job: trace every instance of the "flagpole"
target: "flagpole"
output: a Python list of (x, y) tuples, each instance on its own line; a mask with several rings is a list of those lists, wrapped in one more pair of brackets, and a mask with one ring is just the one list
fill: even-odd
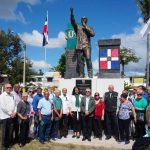
[[(46, 46), (44, 46), (45, 50), (45, 64), (47, 60), (47, 51)], [(46, 71), (46, 65), (45, 67), (44, 74)]]

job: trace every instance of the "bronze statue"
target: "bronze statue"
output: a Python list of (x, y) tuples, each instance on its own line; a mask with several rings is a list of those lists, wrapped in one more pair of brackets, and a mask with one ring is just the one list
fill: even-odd
[(85, 75), (84, 72), (84, 60), (86, 60), (86, 62), (88, 73), (88, 75), (91, 79), (93, 76), (93, 72), (91, 58), (91, 50), (90, 37), (94, 37), (95, 34), (94, 33), (93, 29), (87, 25), (87, 21), (88, 21), (86, 17), (85, 16), (81, 18), (81, 25), (77, 25), (76, 21), (75, 20), (73, 12), (73, 8), (70, 8), (71, 16), (71, 23), (73, 27), (76, 34), (77, 40), (76, 50), (77, 56), (77, 70), (79, 74), (79, 75), (82, 79)]

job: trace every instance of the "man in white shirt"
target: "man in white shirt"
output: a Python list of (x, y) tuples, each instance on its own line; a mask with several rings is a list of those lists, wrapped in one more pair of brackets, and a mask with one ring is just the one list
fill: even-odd
[(12, 142), (13, 124), (13, 120), (16, 116), (16, 112), (17, 108), (16, 102), (12, 93), (11, 94), (12, 88), (11, 84), (7, 84), (9, 83), (5, 84), (5, 92), (3, 92), (0, 96), (0, 119), (2, 122), (2, 149), (6, 150), (7, 149), (11, 146)]
[(62, 95), (60, 97), (62, 100), (62, 106), (63, 112), (62, 119), (60, 124), (61, 128), (60, 126), (61, 131), (60, 129), (60, 134), (61, 138), (63, 136), (66, 138), (68, 134), (68, 118), (70, 110), (69, 97), (67, 94), (67, 90), (68, 89), (64, 88), (62, 90)]

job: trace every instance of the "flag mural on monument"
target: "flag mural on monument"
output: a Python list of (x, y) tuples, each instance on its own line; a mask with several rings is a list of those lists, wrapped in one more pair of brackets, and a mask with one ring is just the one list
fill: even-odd
[(100, 53), (99, 59), (100, 57), (100, 69), (105, 70), (111, 69), (114, 70), (118, 70), (119, 68), (120, 63), (119, 60), (119, 52), (118, 48), (114, 48), (110, 49), (101, 49), (99, 55)]
[(43, 46), (44, 46), (48, 44), (48, 12), (46, 18), (46, 19), (43, 29)]

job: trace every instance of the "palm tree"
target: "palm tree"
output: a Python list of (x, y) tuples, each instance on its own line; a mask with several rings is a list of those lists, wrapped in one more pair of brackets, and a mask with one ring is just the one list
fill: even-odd
[(136, 0), (137, 2), (137, 4), (140, 10), (143, 17), (145, 23), (149, 20), (150, 16), (150, 0)]

